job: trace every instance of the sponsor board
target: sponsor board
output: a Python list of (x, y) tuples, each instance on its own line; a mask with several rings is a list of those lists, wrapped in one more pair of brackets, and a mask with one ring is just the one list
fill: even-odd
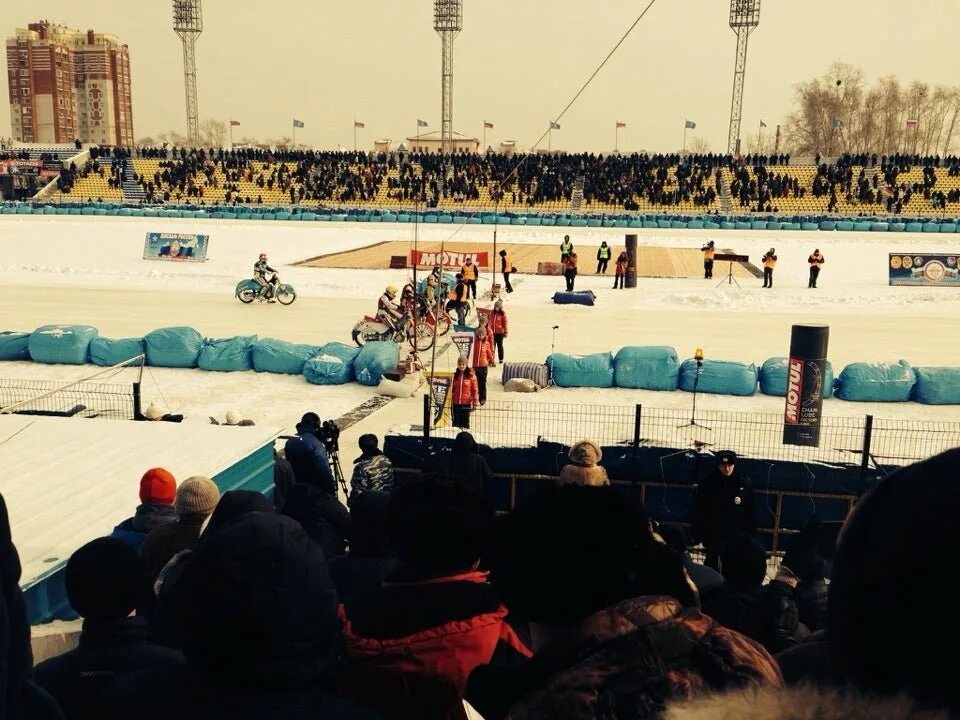
[(420, 267), (429, 267), (440, 266), (446, 268), (452, 267), (459, 268), (463, 266), (467, 258), (471, 259), (473, 263), (479, 267), (489, 267), (489, 253), (485, 251), (479, 252), (422, 251), (413, 249), (410, 254), (411, 264)]
[(204, 262), (207, 258), (209, 236), (183, 233), (147, 233), (144, 248), (143, 259), (185, 262)]
[(888, 269), (890, 286), (939, 286), (960, 287), (960, 274), (958, 274), (958, 261), (960, 253), (950, 254), (936, 254), (890, 253), (889, 258)]

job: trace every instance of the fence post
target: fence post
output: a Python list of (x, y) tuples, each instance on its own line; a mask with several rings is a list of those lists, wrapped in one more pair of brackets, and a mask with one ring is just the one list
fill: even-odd
[(141, 382), (133, 382), (133, 420), (140, 420), (142, 417)]
[(865, 476), (869, 469), (869, 464), (871, 457), (872, 431), (873, 425), (873, 416), (868, 413), (865, 418), (864, 432), (861, 463), (861, 481)]
[(633, 440), (633, 460), (635, 461), (640, 442), (642, 417), (642, 405), (638, 402), (635, 407), (634, 435)]
[(431, 396), (429, 393), (423, 396), (423, 438), (426, 445), (429, 441), (430, 437), (431, 415)]

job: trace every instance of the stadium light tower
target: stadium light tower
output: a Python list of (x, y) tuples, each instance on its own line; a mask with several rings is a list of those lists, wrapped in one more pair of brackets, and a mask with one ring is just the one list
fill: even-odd
[(736, 56), (728, 141), (728, 153), (735, 156), (740, 154), (740, 133), (748, 42), (749, 36), (759, 23), (760, 0), (730, 0), (730, 9), (729, 24), (737, 36)]
[(452, 154), (454, 149), (453, 138), (453, 41), (462, 29), (462, 0), (434, 0), (434, 29), (440, 35), (442, 44), (442, 100), (441, 144), (443, 154)]
[(195, 48), (197, 38), (203, 29), (202, 10), (202, 0), (173, 0), (173, 21), (174, 31), (182, 41), (183, 49), (188, 142), (194, 147), (199, 146), (199, 119), (197, 90)]

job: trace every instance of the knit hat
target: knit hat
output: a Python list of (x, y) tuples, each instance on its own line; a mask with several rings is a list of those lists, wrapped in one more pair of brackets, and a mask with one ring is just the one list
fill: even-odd
[(144, 413), (144, 417), (150, 420), (157, 420), (163, 417), (164, 413), (162, 409), (155, 403), (150, 403)]
[(145, 504), (152, 503), (171, 505), (174, 503), (177, 493), (177, 487), (175, 478), (170, 472), (162, 468), (152, 468), (143, 475), (140, 481), (139, 497), (141, 502)]
[(183, 481), (177, 491), (175, 504), (178, 515), (183, 516), (206, 516), (211, 514), (219, 501), (220, 495), (218, 487), (210, 478), (203, 476), (193, 476)]
[(570, 448), (568, 455), (571, 462), (562, 468), (559, 477), (559, 485), (604, 486), (610, 483), (605, 469), (597, 464), (602, 458), (602, 453), (600, 449), (593, 441), (584, 440), (577, 443)]
[(231, 410), (227, 412), (225, 418), (225, 425), (231, 426), (235, 426), (239, 425), (240, 421), (239, 415), (235, 411)]
[(92, 540), (74, 552), (67, 563), (65, 571), (65, 587), (69, 602), (79, 615), (87, 619), (108, 620), (126, 617), (135, 608), (142, 605), (150, 595), (150, 585), (148, 575), (140, 557), (128, 544), (118, 539), (109, 537)]
[(573, 445), (568, 452), (568, 456), (571, 462), (581, 466), (588, 467), (594, 466), (598, 464), (602, 458), (602, 452), (595, 442), (588, 440), (582, 440)]

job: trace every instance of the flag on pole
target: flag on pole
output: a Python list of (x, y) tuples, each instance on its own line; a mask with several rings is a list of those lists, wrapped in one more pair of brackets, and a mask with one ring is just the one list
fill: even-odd
[(293, 127), (296, 128), (303, 128), (306, 126), (305, 125), (302, 121), (295, 119), (293, 121)]
[(363, 129), (365, 128), (365, 123), (358, 121), (354, 121), (354, 128)]
[(918, 125), (918, 120), (914, 119), (907, 119), (906, 122), (906, 126), (909, 128), (916, 128)]
[(558, 123), (551, 121), (550, 124), (550, 129), (553, 130), (557, 130), (561, 129), (561, 127)]
[(832, 122), (833, 127), (835, 128), (842, 129), (844, 126), (843, 121), (838, 119), (834, 119)]
[(761, 119), (759, 124), (760, 128), (766, 128), (767, 126), (765, 122)]
[(616, 128), (618, 129), (625, 128), (627, 127), (626, 123), (618, 121), (616, 123)]
[(420, 127), (428, 127), (428, 123), (424, 120), (418, 119), (417, 122), (417, 126)]
[(494, 124), (487, 121), (484, 121), (483, 126), (486, 129), (494, 129)]
[(688, 120), (686, 120), (685, 123), (685, 129), (695, 129), (696, 127), (696, 122)]
[(230, 126), (240, 126), (240, 122), (236, 120), (231, 119), (230, 122)]

